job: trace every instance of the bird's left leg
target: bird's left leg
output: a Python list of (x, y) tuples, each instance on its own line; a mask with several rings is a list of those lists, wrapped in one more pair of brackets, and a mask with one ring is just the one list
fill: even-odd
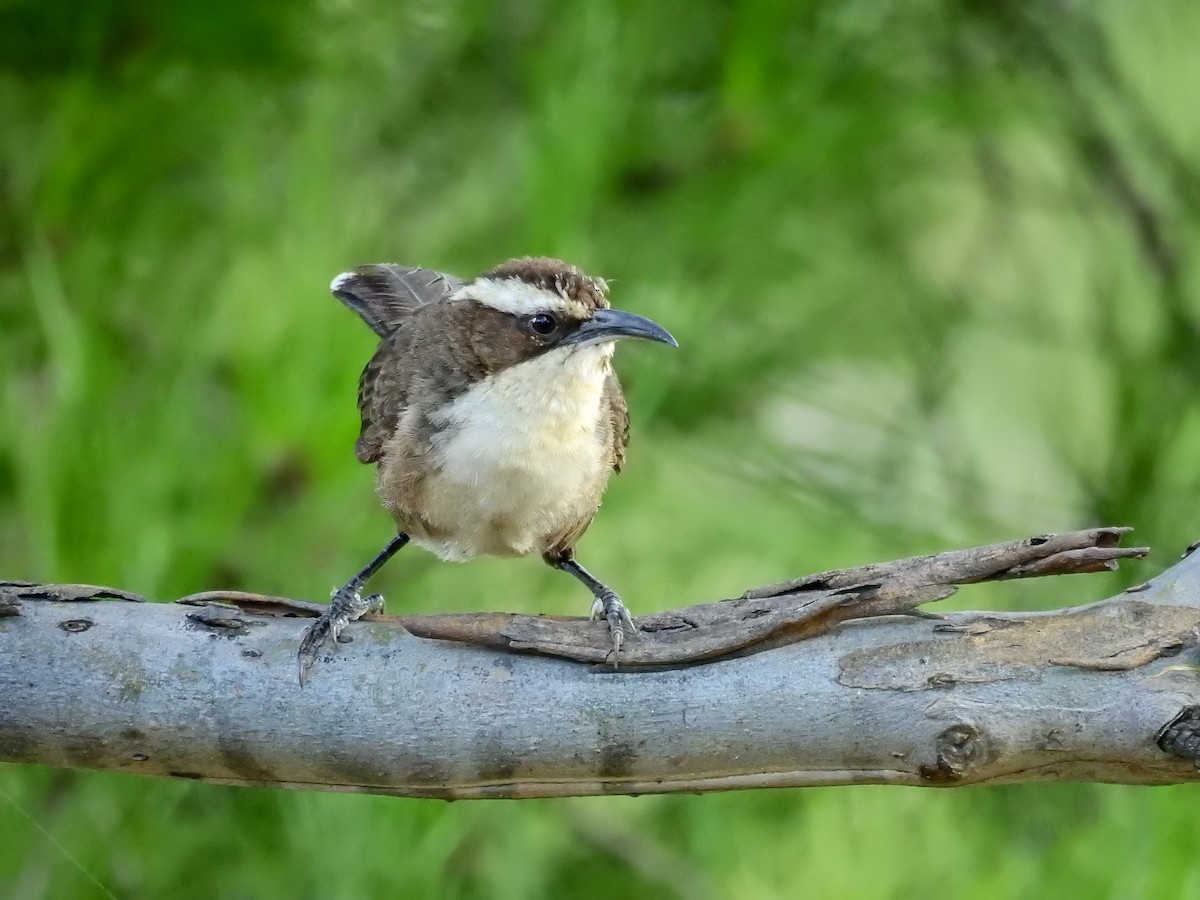
[(594, 620), (602, 616), (607, 621), (615, 656), (619, 654), (626, 633), (633, 635), (638, 630), (628, 610), (617, 593), (600, 581), (574, 559), (573, 551), (552, 551), (545, 554), (544, 559), (551, 566), (574, 576), (590, 590), (594, 598), (590, 618)]
[(383, 608), (383, 598), (381, 594), (373, 594), (363, 597), (361, 591), (370, 578), (397, 552), (409, 542), (409, 535), (400, 533), (385, 546), (382, 551), (344, 586), (335, 591), (327, 608), (303, 633), (298, 651), (299, 680), (302, 687), (322, 645), (328, 640), (337, 641), (341, 632), (350, 621), (356, 620), (368, 613), (380, 612)]

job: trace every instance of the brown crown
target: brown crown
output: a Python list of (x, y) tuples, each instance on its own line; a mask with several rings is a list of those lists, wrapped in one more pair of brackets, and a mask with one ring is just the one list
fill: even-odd
[(525, 257), (509, 260), (482, 274), (480, 278), (503, 279), (516, 279), (583, 305), (590, 311), (607, 308), (609, 304), (606, 297), (607, 285), (603, 279), (590, 277), (576, 267), (559, 259), (544, 257)]

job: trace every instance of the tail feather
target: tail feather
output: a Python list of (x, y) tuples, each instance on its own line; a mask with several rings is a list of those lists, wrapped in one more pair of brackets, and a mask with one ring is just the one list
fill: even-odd
[(335, 277), (329, 286), (332, 294), (361, 317), (379, 337), (386, 337), (396, 330), (407, 316), (423, 305), (443, 299), (465, 283), (454, 276), (428, 269), (387, 264), (367, 264)]

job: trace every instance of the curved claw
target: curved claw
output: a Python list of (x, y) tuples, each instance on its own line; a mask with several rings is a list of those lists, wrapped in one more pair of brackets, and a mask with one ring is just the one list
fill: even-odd
[(605, 615), (605, 608), (603, 600), (599, 597), (595, 597), (589, 613), (589, 620), (595, 621)]
[(606, 620), (611, 637), (613, 649), (614, 665), (616, 665), (626, 634), (635, 635), (638, 629), (627, 608), (617, 594), (610, 592), (595, 597), (590, 614), (590, 620), (596, 620), (602, 617)]
[(357, 587), (352, 583), (334, 592), (329, 605), (315, 621), (304, 630), (297, 652), (299, 685), (303, 688), (306, 684), (309, 672), (315, 662), (322, 647), (329, 641), (334, 645), (342, 640), (341, 633), (349, 623), (367, 614), (381, 612), (384, 607), (383, 595), (377, 593), (362, 597)]

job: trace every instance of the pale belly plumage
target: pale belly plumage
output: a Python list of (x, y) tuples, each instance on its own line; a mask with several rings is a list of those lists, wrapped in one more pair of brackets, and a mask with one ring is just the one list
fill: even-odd
[(481, 555), (518, 556), (547, 550), (563, 536), (591, 519), (611, 472), (611, 457), (601, 422), (603, 390), (613, 346), (605, 344), (580, 352), (556, 351), (483, 380), (453, 401), (434, 418), (438, 429), (427, 458), (432, 465), (420, 484), (415, 505), (420, 521), (405, 522), (414, 542), (446, 560), (464, 560)]

